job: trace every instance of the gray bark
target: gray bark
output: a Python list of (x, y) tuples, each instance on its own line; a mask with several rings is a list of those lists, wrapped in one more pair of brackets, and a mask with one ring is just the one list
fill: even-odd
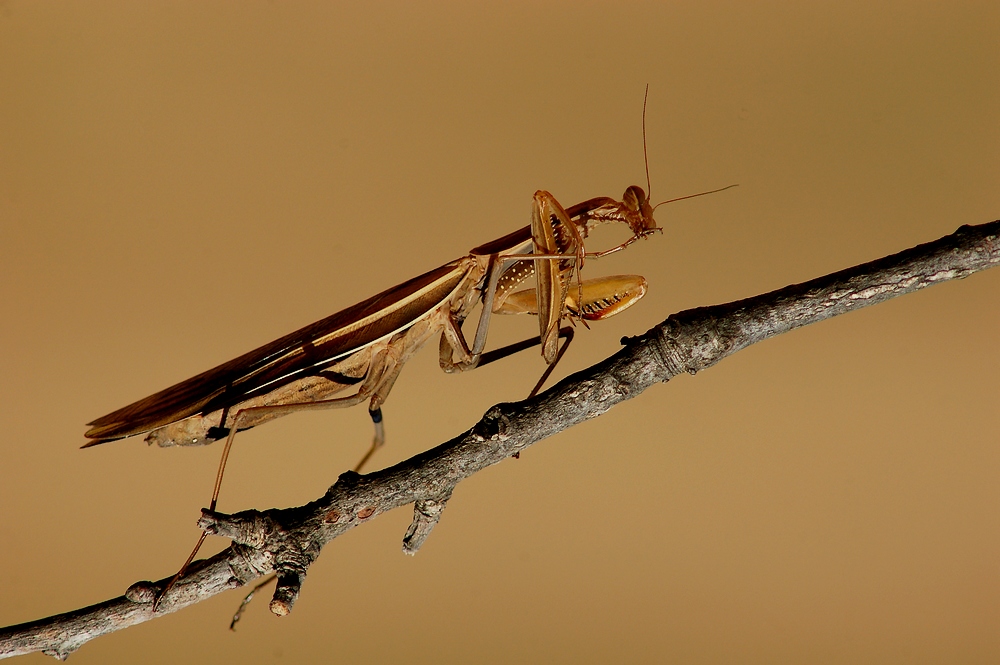
[(205, 510), (198, 524), (208, 532), (233, 539), (233, 545), (215, 556), (195, 563), (161, 600), (154, 613), (153, 600), (168, 580), (135, 583), (123, 596), (89, 607), (0, 630), (0, 658), (40, 651), (62, 659), (93, 638), (182, 609), (225, 590), (240, 587), (273, 570), (279, 579), (270, 607), (278, 616), (290, 612), (309, 568), (328, 542), (385, 512), (414, 503), (414, 519), (403, 540), (403, 552), (414, 555), (436, 525), (456, 485), (469, 476), (522, 451), (542, 439), (610, 410), (613, 406), (683, 372), (693, 374), (754, 343), (797, 328), (1000, 264), (1000, 220), (977, 226), (963, 226), (953, 234), (881, 259), (748, 299), (676, 313), (641, 336), (623, 339), (624, 349), (603, 361), (571, 376), (533, 399), (493, 406), (471, 429), (436, 447), (389, 468), (364, 475), (346, 471), (319, 499), (297, 508), (245, 511), (230, 515)]

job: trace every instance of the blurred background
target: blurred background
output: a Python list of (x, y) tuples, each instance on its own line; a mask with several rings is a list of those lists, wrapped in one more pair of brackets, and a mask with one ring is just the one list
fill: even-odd
[[(0, 625), (23, 622), (119, 596), (132, 582), (171, 575), (197, 540), (196, 518), (209, 497), (220, 448), (156, 450), (136, 438), (82, 451), (84, 423), (374, 294), (527, 224), (532, 192), (546, 188), (566, 205), (644, 183), (641, 120), (643, 88), (650, 84), (646, 123), (653, 200), (740, 183), (735, 190), (659, 208), (664, 234), (587, 267), (588, 274), (642, 273), (651, 285), (644, 301), (621, 316), (580, 331), (557, 376), (594, 363), (675, 311), (747, 297), (883, 256), (1000, 216), (1000, 59), (996, 45), (1000, 8), (995, 2), (681, 3), (410, 3), (36, 2), (0, 1), (0, 410), (5, 428), (0, 476)], [(483, 662), (996, 663), (1000, 658), (1000, 434), (1000, 269), (799, 330), (748, 349), (696, 377), (680, 377), (460, 484), (435, 533), (415, 559), (400, 554), (410, 509), (392, 512), (330, 544), (312, 569), (293, 614), (277, 620), (258, 599), (233, 635), (225, 629), (242, 591), (86, 644), (74, 663)], [(220, 510), (296, 506), (321, 495), (366, 450), (372, 430), (365, 408), (285, 417), (237, 439)], [(523, 398), (544, 367), (535, 351), (458, 377), (438, 370), (436, 342), (409, 362), (384, 409), (389, 439), (373, 468), (406, 459), (467, 429), (493, 403)], [(494, 319), (491, 346), (537, 332), (534, 318)], [(610, 228), (594, 245), (615, 245), (626, 233)]]

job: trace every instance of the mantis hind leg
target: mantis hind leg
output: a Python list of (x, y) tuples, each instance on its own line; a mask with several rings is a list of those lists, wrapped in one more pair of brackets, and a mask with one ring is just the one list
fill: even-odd
[(353, 469), (354, 472), (359, 473), (377, 450), (385, 444), (385, 433), (384, 428), (383, 415), (380, 407), (373, 409), (369, 408), (369, 414), (374, 424), (375, 432), (372, 443), (369, 449)]
[(379, 379), (372, 392), (368, 411), (373, 423), (375, 432), (371, 446), (353, 470), (359, 474), (375, 452), (385, 444), (385, 430), (381, 406), (387, 398), (405, 363), (405, 357), (396, 355), (391, 344), (390, 349), (379, 364)]
[[(234, 415), (232, 423), (229, 427), (216, 478), (209, 510), (215, 511), (229, 455), (236, 435), (241, 430), (240, 426), (250, 415), (282, 415), (296, 411), (350, 407), (364, 401), (385, 386), (387, 378), (389, 389), (400, 367), (386, 350), (382, 349), (373, 356), (364, 379), (357, 393), (348, 397), (320, 400), (312, 402), (257, 406), (238, 410)], [(154, 601), (152, 610), (155, 612), (162, 599), (185, 573), (198, 553), (208, 534), (204, 530), (197, 543), (181, 568), (160, 592)], [(376, 442), (379, 437), (380, 423), (376, 423)], [(383, 400), (388, 391), (386, 388), (382, 395)], [(384, 430), (380, 436), (384, 443)], [(370, 451), (363, 462), (371, 455)]]

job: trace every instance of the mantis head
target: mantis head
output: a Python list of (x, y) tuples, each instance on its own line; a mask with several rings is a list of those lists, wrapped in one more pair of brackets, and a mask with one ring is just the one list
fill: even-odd
[(621, 202), (621, 213), (622, 219), (629, 227), (635, 237), (644, 237), (649, 235), (654, 231), (662, 231), (656, 224), (653, 214), (655, 208), (651, 205), (645, 192), (640, 186), (632, 185), (626, 189)]

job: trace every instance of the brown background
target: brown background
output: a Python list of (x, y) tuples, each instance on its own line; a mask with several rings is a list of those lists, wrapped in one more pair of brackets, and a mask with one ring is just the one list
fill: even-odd
[[(568, 204), (643, 182), (640, 112), (644, 84), (651, 84), (647, 119), (650, 171), (656, 200), (739, 182), (739, 189), (658, 210), (665, 234), (595, 265), (592, 273), (642, 272), (651, 285), (644, 303), (580, 336), (560, 374), (590, 364), (674, 311), (745, 297), (872, 259), (996, 217), (1000, 151), (1000, 14), (997, 3), (663, 3), (433, 4), (416, 10), (408, 3), (50, 3), (7, 0), (0, 5), (0, 410), (4, 427), (0, 493), (0, 625), (24, 621), (118, 596), (130, 583), (175, 571), (197, 537), (195, 519), (207, 501), (219, 449), (149, 450), (138, 438), (81, 452), (83, 423), (424, 271), (527, 223), (530, 196), (543, 187)], [(1000, 658), (1000, 438), (997, 433), (1000, 365), (1000, 269), (798, 331), (747, 350), (702, 374), (678, 379), (462, 484), (432, 538), (415, 559), (399, 553), (410, 511), (401, 509), (351, 533), (323, 551), (290, 618), (275, 619), (257, 602), (235, 636), (224, 630), (240, 591), (86, 645), (75, 663), (280, 662), (485, 662), (996, 663)], [(219, 508), (290, 506), (315, 498), (365, 449), (371, 430), (364, 409), (289, 417), (240, 437)], [(458, 377), (440, 373), (434, 349), (425, 349), (406, 369), (385, 408), (390, 439), (376, 466), (402, 460), (465, 429), (493, 403), (522, 397), (543, 367), (535, 353)], [(497, 320), (493, 344), (532, 334), (533, 319)]]

